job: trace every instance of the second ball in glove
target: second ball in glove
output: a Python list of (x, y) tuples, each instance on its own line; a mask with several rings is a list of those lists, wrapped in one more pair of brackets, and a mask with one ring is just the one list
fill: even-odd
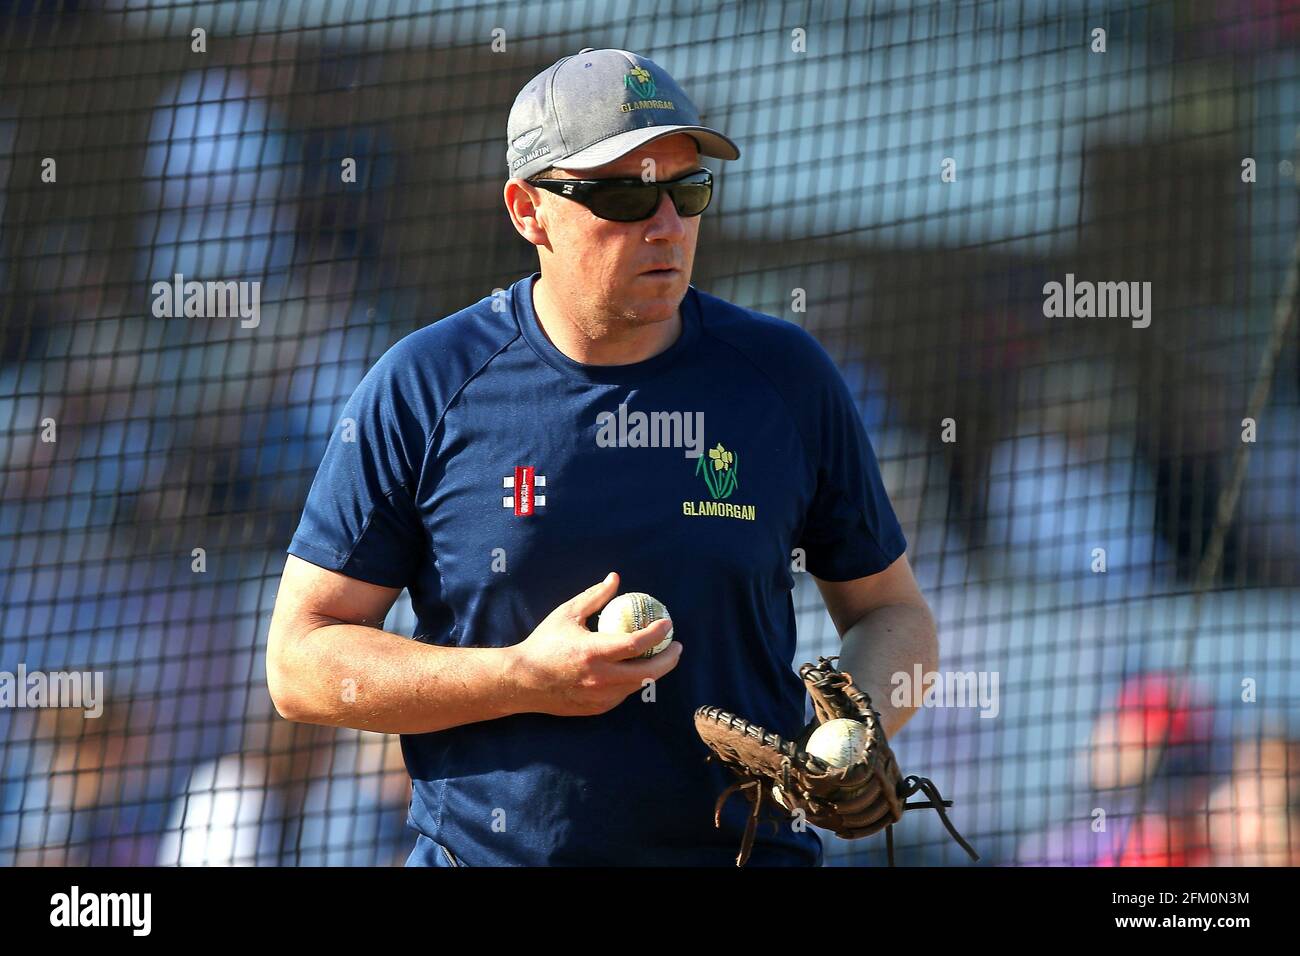
[[(728, 797), (741, 790), (752, 803), (736, 865), (743, 866), (750, 854), (760, 813), (769, 791), (779, 805), (791, 813), (801, 811), (806, 821), (846, 839), (858, 839), (887, 829), (889, 860), (893, 865), (892, 827), (907, 809), (936, 808), (947, 830), (974, 860), (979, 856), (952, 826), (944, 810), (952, 801), (945, 801), (929, 779), (911, 775), (904, 780), (868, 695), (854, 684), (851, 676), (832, 665), (835, 658), (820, 657), (817, 664), (804, 664), (799, 670), (816, 712), (797, 739), (791, 741), (713, 705), (699, 708), (693, 716), (697, 732), (713, 754), (733, 771), (738, 780), (720, 794), (715, 809), (715, 826), (721, 826), (721, 811)], [(929, 800), (907, 804), (907, 798), (920, 790)], [(826, 737), (832, 742), (828, 750), (821, 749)]]

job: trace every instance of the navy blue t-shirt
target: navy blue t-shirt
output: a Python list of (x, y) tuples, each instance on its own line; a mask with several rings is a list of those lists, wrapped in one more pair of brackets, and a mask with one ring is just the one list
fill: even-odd
[[(432, 839), (466, 865), (733, 865), (750, 806), (741, 793), (728, 801), (719, 830), (712, 825), (715, 799), (735, 778), (708, 755), (692, 724), (696, 707), (715, 704), (784, 735), (796, 735), (804, 724), (805, 693), (795, 665), (794, 553), (802, 548), (808, 573), (839, 582), (882, 572), (905, 551), (905, 543), (852, 397), (828, 354), (798, 325), (734, 305), (691, 287), (681, 303), (682, 332), (668, 349), (644, 361), (620, 366), (583, 365), (565, 356), (548, 340), (533, 311), (534, 275), (403, 338), (378, 360), (347, 403), (310, 492), (289, 552), (313, 564), (382, 586), (408, 589), (419, 625), (413, 639), (446, 646), (501, 647), (521, 643), (556, 606), (617, 570), (623, 591), (647, 591), (667, 605), (684, 652), (680, 664), (646, 694), (634, 693), (609, 712), (588, 718), (524, 714), (401, 738), (413, 789), (408, 821), (421, 835), (410, 864), (446, 865)], [(821, 865), (823, 849), (817, 832), (764, 822), (757, 834), (751, 865)]]

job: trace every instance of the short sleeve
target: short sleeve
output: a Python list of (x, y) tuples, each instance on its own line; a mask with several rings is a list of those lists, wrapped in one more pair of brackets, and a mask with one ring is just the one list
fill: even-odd
[(798, 544), (805, 552), (807, 570), (822, 580), (845, 581), (875, 574), (888, 568), (906, 549), (906, 541), (886, 491), (876, 458), (853, 398), (837, 369), (818, 343), (815, 347), (824, 362), (818, 376), (817, 398), (812, 452), (816, 460), (816, 487)]
[(402, 588), (413, 582), (427, 550), (424, 528), (416, 505), (417, 478), (424, 447), (422, 419), (409, 405), (411, 369), (403, 366), (405, 351), (395, 346), (374, 365), (345, 404), (307, 497), (300, 522), (287, 551), (311, 563), (380, 586)]

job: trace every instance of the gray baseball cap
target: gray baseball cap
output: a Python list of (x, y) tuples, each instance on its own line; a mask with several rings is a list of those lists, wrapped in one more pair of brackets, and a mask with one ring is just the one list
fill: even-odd
[(529, 81), (517, 96), (509, 114), (507, 159), (509, 176), (527, 178), (551, 166), (569, 170), (593, 169), (611, 162), (653, 140), (676, 133), (685, 133), (695, 138), (701, 154), (727, 160), (739, 159), (740, 149), (731, 139), (714, 129), (701, 125), (696, 107), (667, 72), (648, 58), (623, 50), (585, 48), (575, 55), (564, 57)]

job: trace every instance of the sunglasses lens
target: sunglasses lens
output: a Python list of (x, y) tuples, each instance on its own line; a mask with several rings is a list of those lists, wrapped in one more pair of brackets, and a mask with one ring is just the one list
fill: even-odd
[(602, 218), (615, 221), (634, 221), (647, 218), (653, 214), (658, 200), (658, 192), (652, 184), (640, 185), (620, 185), (603, 186), (592, 191), (588, 204), (593, 213)]
[(688, 183), (678, 184), (672, 188), (672, 196), (679, 215), (686, 216), (698, 216), (708, 207), (711, 197), (712, 189), (710, 184), (704, 183)]

